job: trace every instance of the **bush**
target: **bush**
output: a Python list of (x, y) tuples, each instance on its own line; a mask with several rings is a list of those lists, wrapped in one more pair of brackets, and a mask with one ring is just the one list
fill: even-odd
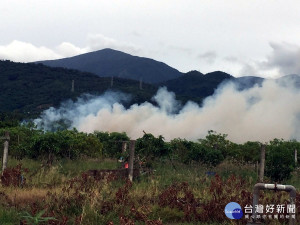
[(14, 158), (21, 159), (27, 156), (28, 156), (32, 143), (32, 139), (34, 136), (38, 136), (42, 134), (42, 132), (38, 130), (36, 130), (31, 126), (16, 126), (18, 127), (2, 128), (0, 130), (0, 136), (4, 135), (5, 131), (8, 131), (10, 136), (9, 147), (9, 155)]
[(31, 158), (35, 158), (40, 157), (51, 161), (55, 158), (68, 158), (73, 159), (78, 158), (83, 156), (94, 157), (101, 157), (102, 153), (102, 144), (96, 136), (92, 134), (88, 134), (80, 132), (74, 129), (70, 131), (68, 130), (53, 132), (47, 132), (41, 135), (36, 136), (33, 138), (32, 145), (30, 150), (30, 154)]
[(152, 163), (155, 158), (159, 158), (167, 156), (169, 156), (170, 150), (169, 146), (168, 144), (164, 142), (164, 137), (160, 135), (160, 136), (156, 138), (151, 134), (143, 134), (145, 135), (141, 138), (137, 139), (136, 146), (136, 154), (140, 156), (145, 159), (148, 164), (150, 167)]
[(293, 145), (289, 142), (284, 142), (281, 140), (276, 139), (272, 141), (271, 140), (270, 145), (267, 146), (266, 157), (266, 176), (270, 177), (273, 181), (277, 182), (285, 180), (290, 178), (291, 177), (291, 173), (294, 169), (295, 167), (294, 156), (294, 150)]
[(215, 166), (222, 162), (224, 159), (222, 152), (218, 149), (214, 149), (204, 144), (197, 143), (185, 140), (186, 139), (173, 139), (170, 144), (173, 156), (181, 162), (185, 163), (186, 164), (193, 162), (191, 161), (201, 162), (210, 166)]
[(249, 141), (240, 146), (240, 148), (241, 150), (239, 159), (245, 162), (250, 162), (254, 163), (260, 160), (261, 143), (257, 142), (251, 142)]
[(129, 141), (129, 138), (126, 133), (112, 132), (113, 133), (103, 132), (94, 132), (95, 135), (102, 144), (103, 142), (103, 154), (105, 157), (118, 158), (122, 155), (122, 141)]
[(184, 139), (176, 138), (178, 139), (173, 139), (170, 143), (170, 148), (172, 157), (176, 160), (178, 161), (186, 164), (191, 162), (190, 153), (192, 146), (194, 143), (185, 139)]
[(206, 139), (199, 139), (199, 142), (204, 146), (211, 149), (219, 150), (222, 154), (224, 158), (227, 157), (228, 154), (232, 148), (232, 144), (229, 140), (225, 139), (227, 138), (227, 134), (219, 134), (212, 130), (210, 130), (209, 132), (208, 130), (208, 135), (204, 138)]

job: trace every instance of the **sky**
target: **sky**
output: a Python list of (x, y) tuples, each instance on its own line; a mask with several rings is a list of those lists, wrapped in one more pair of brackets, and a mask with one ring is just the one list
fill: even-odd
[(68, 57), (105, 48), (110, 48), (122, 51), (134, 55), (146, 57), (161, 61), (183, 72), (195, 70), (205, 73), (220, 70), (231, 74), (237, 77), (251, 75), (272, 78), (290, 74), (300, 74), (300, 0), (166, 0), (20, 0), (1, 0), (0, 9), (0, 59), (7, 59), (20, 62), (27, 62)]

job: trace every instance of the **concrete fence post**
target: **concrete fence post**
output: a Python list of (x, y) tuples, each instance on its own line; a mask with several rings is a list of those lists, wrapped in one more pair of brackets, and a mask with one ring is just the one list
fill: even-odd
[(135, 142), (135, 140), (130, 140), (130, 147), (129, 158), (130, 156), (129, 161), (129, 173), (128, 177), (131, 182), (133, 180), (133, 176), (134, 162), (135, 145), (136, 140)]
[(262, 183), (264, 179), (265, 162), (265, 147), (267, 147), (263, 144), (261, 147), (260, 163), (259, 176), (259, 182), (261, 182)]
[(3, 157), (2, 172), (7, 168), (8, 155), (9, 139), (10, 141), (9, 132), (7, 131), (5, 132), (4, 141), (4, 146)]
[(127, 142), (123, 141), (125, 142), (122, 142), (122, 153), (124, 154), (127, 150)]

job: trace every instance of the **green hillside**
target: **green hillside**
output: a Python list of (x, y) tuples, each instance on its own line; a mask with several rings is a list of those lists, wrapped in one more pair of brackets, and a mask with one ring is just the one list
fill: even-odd
[(189, 99), (193, 99), (195, 101), (199, 103), (206, 97), (212, 95), (217, 87), (225, 80), (230, 80), (228, 79), (234, 80), (234, 77), (226, 73), (219, 71), (214, 72), (204, 75), (197, 71), (191, 71), (180, 77), (176, 79), (170, 80), (161, 84), (165, 86), (170, 90), (175, 92), (183, 98)]
[[(111, 77), (100, 77), (91, 73), (81, 72), (74, 70), (59, 68), (53, 68), (45, 66), (41, 64), (34, 64), (16, 63), (9, 61), (0, 61), (0, 111), (2, 112), (15, 111), (28, 114), (35, 114), (51, 106), (57, 106), (61, 101), (69, 99), (75, 99), (82, 94), (86, 93), (98, 95), (101, 94), (107, 90), (116, 90), (132, 94), (132, 102), (143, 102), (150, 99), (155, 93), (157, 88), (147, 84), (143, 84), (142, 90), (139, 89), (139, 82), (137, 81), (113, 77), (113, 86), (111, 87)], [(74, 92), (71, 91), (72, 84), (72, 80), (74, 80)]]

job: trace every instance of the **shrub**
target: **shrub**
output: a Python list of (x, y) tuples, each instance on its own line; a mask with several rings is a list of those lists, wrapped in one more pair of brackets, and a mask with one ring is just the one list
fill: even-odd
[(145, 159), (145, 160), (148, 164), (150, 167), (155, 158), (159, 158), (167, 156), (169, 156), (170, 150), (169, 146), (164, 142), (164, 137), (160, 135), (156, 138), (151, 134), (143, 134), (145, 135), (141, 138), (137, 139), (136, 146), (136, 154), (140, 156)]
[(290, 142), (284, 142), (281, 140), (275, 139), (269, 143), (271, 144), (267, 146), (266, 157), (266, 176), (270, 177), (273, 181), (277, 181), (276, 182), (285, 180), (290, 178), (291, 177), (291, 173), (294, 169), (295, 167), (294, 156), (294, 152), (293, 145), (290, 144)]
[(126, 133), (112, 132), (113, 133), (103, 132), (94, 132), (95, 135), (102, 144), (103, 142), (103, 154), (105, 157), (118, 158), (122, 155), (122, 141), (129, 141), (129, 138)]

